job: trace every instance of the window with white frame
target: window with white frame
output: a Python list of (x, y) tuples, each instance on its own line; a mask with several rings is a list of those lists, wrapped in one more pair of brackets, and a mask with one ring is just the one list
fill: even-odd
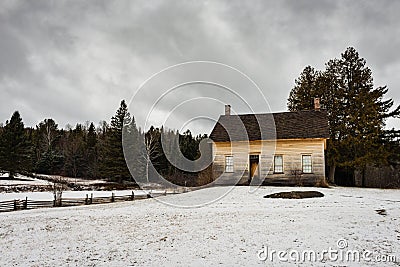
[(311, 155), (302, 155), (302, 172), (305, 173), (312, 173), (312, 159)]
[(274, 158), (274, 173), (283, 173), (283, 156), (281, 155), (275, 155)]
[(234, 167), (233, 156), (225, 156), (225, 172), (234, 172)]

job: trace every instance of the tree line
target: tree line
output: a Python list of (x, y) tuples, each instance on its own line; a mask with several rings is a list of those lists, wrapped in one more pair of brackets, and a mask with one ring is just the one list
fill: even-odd
[[(212, 181), (211, 166), (201, 172), (179, 169), (172, 164), (169, 157), (179, 158), (176, 153), (179, 149), (187, 160), (195, 161), (200, 158), (199, 144), (207, 135), (193, 136), (189, 130), (183, 133), (168, 129), (151, 127), (148, 131), (144, 131), (137, 127), (134, 118), (129, 112), (125, 101), (121, 101), (120, 106), (109, 123), (102, 121), (96, 128), (93, 123), (79, 124), (61, 129), (53, 119), (45, 119), (33, 128), (25, 127), (18, 111), (14, 112), (10, 120), (0, 127), (0, 171), (7, 171), (12, 178), (16, 173), (34, 173), (81, 177), (92, 179), (99, 178), (117, 182), (131, 181), (150, 182), (160, 182), (162, 177), (175, 184), (191, 186), (202, 185)], [(385, 123), (388, 118), (400, 118), (400, 106), (394, 107), (393, 99), (383, 99), (389, 90), (386, 86), (374, 87), (372, 71), (354, 48), (350, 47), (337, 59), (329, 60), (325, 65), (325, 70), (318, 70), (308, 65), (296, 80), (288, 99), (288, 110), (293, 111), (314, 109), (313, 98), (320, 98), (322, 107), (327, 111), (330, 129), (330, 137), (327, 148), (326, 157), (329, 168), (328, 179), (332, 182), (338, 181), (344, 170), (351, 174), (348, 179), (354, 179), (354, 170), (363, 171), (367, 166), (400, 165), (400, 130), (385, 130)], [(169, 138), (171, 147), (163, 147), (162, 138)], [(127, 141), (122, 144), (123, 135)]]
[[(336, 171), (345, 169), (351, 174), (348, 179), (352, 179), (355, 170), (363, 171), (368, 166), (379, 166), (391, 164), (400, 164), (400, 147), (399, 142), (400, 130), (385, 130), (385, 123), (388, 118), (400, 118), (400, 106), (394, 107), (393, 99), (383, 99), (388, 91), (387, 86), (374, 87), (372, 71), (366, 64), (366, 60), (360, 57), (358, 52), (351, 46), (342, 53), (340, 58), (329, 60), (325, 65), (325, 70), (317, 70), (311, 66), (307, 66), (296, 80), (288, 99), (288, 107), (289, 111), (310, 110), (314, 109), (313, 98), (320, 98), (322, 106), (327, 110), (330, 128), (330, 137), (328, 141), (327, 160), (329, 167), (329, 180), (335, 183), (335, 177), (339, 178)], [(366, 180), (363, 175), (363, 185)]]
[[(183, 133), (176, 131), (152, 127), (145, 132), (136, 126), (134, 117), (129, 113), (126, 103), (123, 99), (116, 113), (111, 119), (110, 124), (103, 120), (96, 128), (93, 122), (84, 125), (78, 124), (74, 127), (68, 126), (64, 129), (59, 128), (58, 124), (51, 118), (44, 120), (34, 127), (25, 127), (19, 111), (15, 111), (10, 118), (4, 125), (0, 125), (0, 171), (9, 173), (9, 177), (14, 177), (16, 173), (34, 173), (93, 179), (105, 179), (115, 182), (160, 182), (162, 176), (172, 183), (180, 185), (193, 186), (201, 185), (209, 182), (210, 177), (198, 172), (183, 171), (173, 166), (168, 160), (162, 147), (161, 136), (171, 136), (178, 140), (178, 146), (185, 157), (190, 160), (195, 160), (200, 157), (199, 144), (207, 135), (193, 136), (189, 130)], [(122, 143), (122, 135), (126, 135), (126, 142)]]

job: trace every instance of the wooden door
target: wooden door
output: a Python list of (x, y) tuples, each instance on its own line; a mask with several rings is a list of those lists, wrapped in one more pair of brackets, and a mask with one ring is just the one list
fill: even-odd
[(255, 178), (259, 178), (259, 155), (250, 155), (249, 158), (249, 183), (251, 183), (252, 179)]

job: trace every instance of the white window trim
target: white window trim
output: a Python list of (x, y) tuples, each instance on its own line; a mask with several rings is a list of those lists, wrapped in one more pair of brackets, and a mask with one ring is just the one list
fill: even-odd
[[(234, 171), (234, 159), (233, 155), (225, 155), (225, 161), (224, 172), (227, 173), (233, 173)], [(231, 167), (232, 165), (232, 169), (231, 171), (227, 171), (227, 166), (228, 168), (227, 162), (227, 158), (230, 157), (232, 161)]]
[[(304, 154), (301, 156), (302, 172), (303, 173), (308, 174), (312, 174), (313, 172), (313, 158), (311, 154)], [(309, 172), (304, 172), (304, 162), (303, 158), (306, 156), (309, 156), (310, 157), (311, 171)]]
[[(278, 155), (274, 155), (273, 162), (273, 173), (276, 174), (283, 174), (284, 172), (284, 160), (283, 155), (282, 155), (276, 154)], [(281, 157), (282, 159), (282, 171), (280, 172), (276, 171), (275, 167), (276, 169), (275, 158), (277, 157)]]

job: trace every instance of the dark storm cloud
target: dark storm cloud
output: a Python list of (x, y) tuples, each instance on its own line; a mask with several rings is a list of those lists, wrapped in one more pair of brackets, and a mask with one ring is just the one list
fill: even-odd
[[(397, 50), (400, 45), (400, 23), (397, 17), (400, 10), (400, 2), (396, 1), (3, 1), (0, 5), (0, 95), (2, 102), (0, 110), (0, 121), (5, 121), (15, 109), (19, 109), (25, 122), (32, 126), (46, 117), (52, 117), (63, 127), (68, 123), (73, 124), (90, 120), (96, 123), (101, 119), (109, 120), (123, 98), (129, 100), (135, 90), (143, 81), (156, 72), (171, 65), (192, 60), (207, 60), (221, 62), (235, 67), (246, 73), (259, 85), (269, 101), (272, 111), (286, 111), (286, 100), (295, 79), (307, 64), (321, 69), (330, 58), (338, 57), (349, 46), (354, 46), (372, 69), (376, 85), (389, 85), (389, 96), (400, 104), (400, 82), (398, 76), (400, 69), (400, 55)], [(247, 87), (237, 89), (240, 94), (246, 96), (257, 111), (269, 111), (257, 96), (250, 94)], [(161, 91), (152, 88), (138, 106), (149, 106)], [(222, 113), (223, 107), (215, 103), (206, 109), (215, 115)], [(201, 113), (205, 105), (194, 105), (190, 107), (190, 114)], [(199, 96), (202, 87), (192, 87), (189, 96)], [(223, 101), (224, 93), (216, 90), (216, 96)], [(390, 122), (400, 128), (399, 120)], [(195, 69), (191, 74), (185, 73), (185, 77), (196, 74)], [(135, 116), (146, 116), (139, 112)]]

